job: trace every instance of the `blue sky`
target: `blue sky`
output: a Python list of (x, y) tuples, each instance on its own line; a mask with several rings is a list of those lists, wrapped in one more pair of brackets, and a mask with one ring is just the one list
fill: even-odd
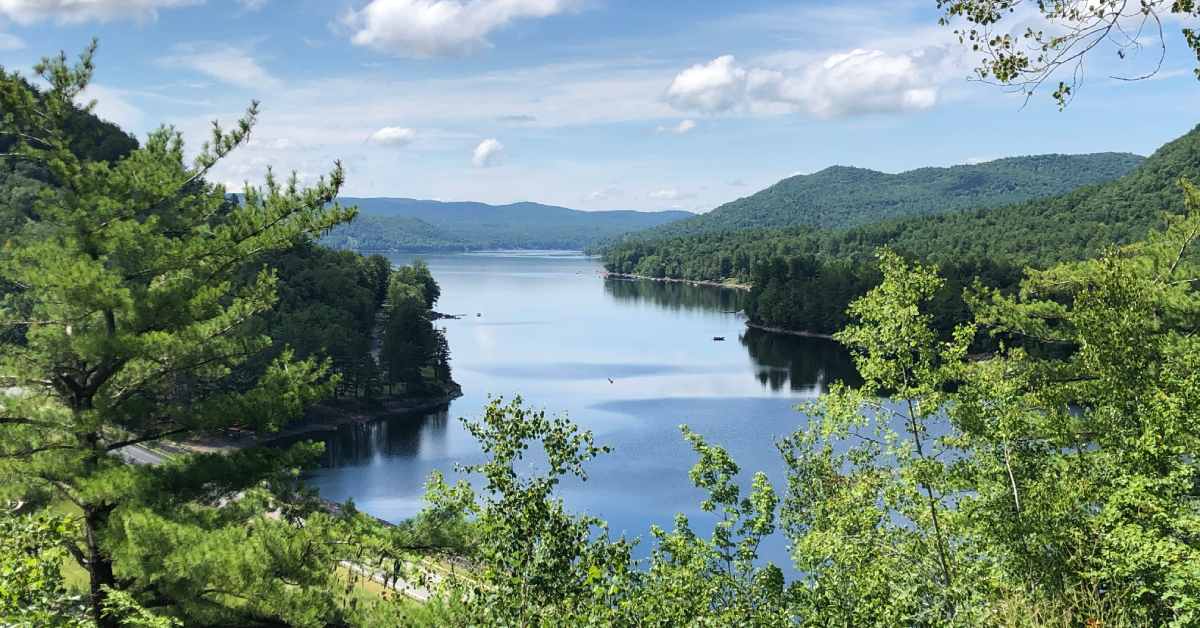
[(787, 177), (839, 164), (895, 171), (1025, 154), (1127, 151), (1145, 154), (1198, 124), (1200, 88), (1175, 23), (1167, 22), (1168, 57), (1156, 79), (1132, 84), (1107, 78), (1114, 73), (1137, 73), (1158, 59), (1153, 49), (1123, 61), (1102, 48), (1090, 62), (1079, 98), (1062, 114), (1045, 95), (1029, 102), (968, 79), (972, 57), (937, 20), (936, 0), (827, 2), (567, 0), (0, 0), (0, 66), (27, 70), (42, 54), (79, 51), (93, 35), (99, 38), (98, 70), (91, 94), (101, 114), (141, 136), (162, 123), (176, 125), (197, 146), (212, 119), (232, 122), (252, 98), (262, 101), (262, 117), (252, 143), (223, 164), (213, 177), (232, 186), (260, 180), (267, 164), (311, 179), (340, 157), (348, 168), (347, 194), (496, 202), (531, 200), (585, 209), (706, 210)]

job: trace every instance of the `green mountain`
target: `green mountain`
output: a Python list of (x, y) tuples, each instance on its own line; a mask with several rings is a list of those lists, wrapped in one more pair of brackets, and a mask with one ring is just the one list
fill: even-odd
[(585, 211), (527, 202), (496, 206), (472, 202), (443, 202), (402, 198), (342, 198), (343, 204), (359, 206), (360, 216), (350, 224), (338, 227), (322, 240), (332, 247), (365, 250), (411, 250), (418, 251), (514, 248), (519, 249), (584, 249), (601, 241), (694, 216), (689, 212)]
[(1045, 155), (1007, 158), (984, 163), (949, 167), (927, 167), (896, 174), (890, 174), (856, 167), (834, 166), (813, 174), (790, 177), (750, 196), (727, 203), (705, 214), (648, 232), (645, 237), (665, 237), (725, 232), (753, 228), (778, 228), (804, 226), (833, 229), (849, 227), (897, 217), (941, 213), (980, 207), (992, 207), (1065, 193), (1085, 185), (1114, 179), (1128, 173), (1145, 159), (1129, 153), (1100, 153), (1084, 155)]
[(945, 331), (968, 315), (960, 294), (977, 278), (997, 288), (1014, 289), (1025, 266), (1046, 267), (1057, 262), (1095, 257), (1107, 247), (1143, 239), (1152, 227), (1161, 226), (1163, 215), (1184, 212), (1180, 178), (1200, 182), (1200, 127), (1165, 145), (1123, 177), (1054, 196), (1000, 206), (888, 219), (844, 229), (822, 229), (813, 227), (757, 228), (653, 238), (641, 233), (604, 250), (606, 268), (612, 272), (713, 281), (734, 278), (755, 284), (745, 308), (753, 323), (828, 334), (844, 326), (846, 305), (878, 282), (879, 274), (872, 254), (885, 245), (910, 258), (938, 263), (948, 283), (937, 299), (936, 322)]
[(845, 255), (866, 253), (866, 249), (886, 244), (912, 256), (936, 261), (984, 257), (1022, 265), (1044, 267), (1057, 262), (1094, 257), (1112, 244), (1124, 244), (1143, 239), (1152, 227), (1161, 226), (1163, 214), (1183, 214), (1183, 197), (1179, 184), (1181, 177), (1200, 183), (1200, 125), (1192, 131), (1165, 145), (1130, 173), (1111, 182), (1084, 187), (1068, 194), (991, 209), (983, 209), (881, 223), (849, 230), (829, 242), (827, 250)]

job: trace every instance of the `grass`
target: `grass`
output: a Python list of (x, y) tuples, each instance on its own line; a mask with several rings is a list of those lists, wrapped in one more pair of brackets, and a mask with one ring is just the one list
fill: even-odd
[[(71, 555), (67, 554), (63, 557), (60, 569), (66, 587), (72, 592), (87, 595), (90, 590), (90, 575)], [(68, 517), (74, 519), (82, 516), (82, 512), (77, 505), (67, 500), (59, 499), (51, 502), (44, 507), (45, 511), (53, 515)]]

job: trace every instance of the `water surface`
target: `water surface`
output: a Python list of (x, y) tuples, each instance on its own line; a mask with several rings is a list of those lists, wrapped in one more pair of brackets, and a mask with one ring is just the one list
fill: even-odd
[[(327, 498), (339, 501), (352, 497), (360, 509), (395, 522), (421, 510), (424, 480), (435, 469), (452, 476), (455, 464), (480, 462), (480, 452), (457, 418), (479, 416), (489, 397), (521, 395), (528, 405), (568, 414), (615, 451), (591, 464), (588, 483), (567, 482), (560, 491), (570, 508), (607, 519), (613, 532), (646, 538), (651, 522), (669, 528), (676, 512), (687, 513), (699, 529), (710, 529), (712, 521), (697, 508), (703, 496), (687, 479), (695, 457), (677, 429), (683, 423), (729, 450), (746, 474), (763, 469), (783, 491), (783, 467), (773, 443), (802, 426), (805, 417), (793, 407), (816, 396), (831, 381), (854, 377), (846, 354), (832, 342), (746, 330), (740, 310), (743, 294), (733, 290), (657, 282), (604, 279), (599, 261), (574, 253), (526, 252), (423, 256), (443, 290), (436, 310), (464, 318), (436, 322), (447, 329), (454, 377), (465, 393), (444, 412), (423, 416), (397, 417), (364, 425), (344, 426), (327, 444), (327, 466), (312, 473), (309, 481)], [(777, 563), (787, 561), (782, 539), (776, 539), (764, 552)], [(396, 263), (409, 263), (411, 257), (396, 257)]]

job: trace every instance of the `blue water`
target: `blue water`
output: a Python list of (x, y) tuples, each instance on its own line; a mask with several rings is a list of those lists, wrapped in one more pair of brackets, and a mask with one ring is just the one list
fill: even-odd
[[(454, 464), (479, 462), (480, 451), (458, 418), (479, 416), (490, 395), (521, 395), (529, 405), (570, 416), (614, 451), (591, 464), (589, 482), (565, 482), (560, 493), (570, 508), (606, 519), (613, 533), (646, 538), (652, 522), (669, 529), (677, 512), (688, 514), (697, 529), (708, 530), (714, 521), (697, 507), (704, 495), (687, 478), (695, 457), (677, 429), (683, 422), (713, 442), (726, 447), (743, 468), (746, 483), (753, 471), (764, 470), (783, 493), (783, 466), (774, 442), (802, 426), (805, 418), (794, 406), (815, 397), (830, 381), (854, 377), (847, 356), (831, 342), (747, 331), (740, 313), (742, 294), (732, 290), (602, 278), (597, 260), (570, 252), (424, 255), (443, 291), (436, 310), (465, 317), (436, 322), (448, 332), (454, 377), (465, 393), (440, 414), (396, 417), (364, 425), (345, 426), (328, 441), (326, 467), (313, 472), (308, 481), (326, 497), (340, 502), (351, 497), (362, 510), (393, 522), (412, 516), (421, 509), (425, 478), (436, 469), (454, 478)], [(775, 538), (762, 550), (765, 557), (781, 564), (788, 562), (783, 538)]]

